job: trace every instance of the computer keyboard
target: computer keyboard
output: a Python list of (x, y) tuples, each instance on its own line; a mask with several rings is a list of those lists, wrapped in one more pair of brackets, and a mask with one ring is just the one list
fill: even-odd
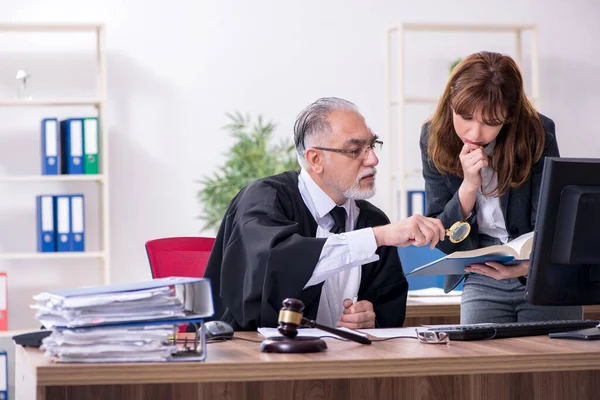
[(526, 336), (547, 335), (551, 333), (564, 332), (594, 327), (598, 326), (599, 321), (595, 320), (564, 320), (560, 321), (521, 322), (511, 323), (496, 323), (474, 324), (439, 326), (432, 327), (428, 329), (429, 331), (446, 332), (451, 340), (484, 340)]

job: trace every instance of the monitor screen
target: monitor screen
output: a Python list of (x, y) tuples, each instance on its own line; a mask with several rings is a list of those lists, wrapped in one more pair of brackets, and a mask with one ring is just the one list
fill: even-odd
[(549, 157), (545, 159), (536, 220), (535, 236), (526, 291), (526, 299), (529, 303), (539, 305), (577, 305), (600, 304), (600, 159), (560, 158)]

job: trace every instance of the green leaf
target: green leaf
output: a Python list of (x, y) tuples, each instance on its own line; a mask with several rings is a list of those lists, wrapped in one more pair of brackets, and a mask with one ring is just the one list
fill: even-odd
[(294, 146), (289, 140), (281, 140), (273, 145), (272, 135), (276, 127), (271, 121), (265, 122), (261, 114), (254, 123), (248, 114), (244, 115), (238, 111), (226, 114), (230, 122), (223, 127), (237, 140), (227, 153), (227, 158), (224, 165), (217, 168), (217, 171), (203, 177), (197, 182), (202, 186), (197, 195), (197, 199), (203, 206), (203, 213), (199, 217), (204, 223), (203, 229), (217, 230), (230, 202), (241, 189), (257, 179), (277, 174), (289, 170), (299, 168)]

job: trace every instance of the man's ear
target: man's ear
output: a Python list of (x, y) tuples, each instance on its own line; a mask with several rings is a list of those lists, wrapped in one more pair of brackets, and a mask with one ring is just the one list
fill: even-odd
[(311, 168), (315, 173), (320, 174), (323, 170), (323, 165), (324, 161), (323, 157), (323, 153), (316, 149), (310, 148), (306, 151), (305, 155), (307, 163), (309, 164)]

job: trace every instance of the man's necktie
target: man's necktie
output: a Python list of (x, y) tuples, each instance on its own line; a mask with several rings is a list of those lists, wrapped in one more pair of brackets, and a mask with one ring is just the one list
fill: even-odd
[(336, 206), (328, 213), (332, 216), (334, 221), (334, 225), (330, 230), (330, 232), (335, 234), (342, 233), (346, 231), (346, 211), (344, 207)]

